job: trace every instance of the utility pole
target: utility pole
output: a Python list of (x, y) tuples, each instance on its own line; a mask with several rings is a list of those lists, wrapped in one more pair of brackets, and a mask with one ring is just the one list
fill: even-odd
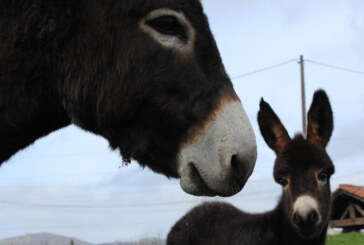
[(306, 117), (306, 111), (305, 94), (305, 88), (304, 71), (304, 62), (303, 55), (300, 56), (300, 61), (301, 79), (301, 90), (302, 108), (302, 119), (303, 133), (305, 137), (307, 134)]

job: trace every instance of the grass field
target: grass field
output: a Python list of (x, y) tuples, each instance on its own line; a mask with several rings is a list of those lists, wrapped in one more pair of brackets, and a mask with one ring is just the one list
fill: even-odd
[(327, 241), (326, 245), (364, 245), (364, 234), (356, 233), (348, 233), (344, 234), (334, 235), (329, 235)]

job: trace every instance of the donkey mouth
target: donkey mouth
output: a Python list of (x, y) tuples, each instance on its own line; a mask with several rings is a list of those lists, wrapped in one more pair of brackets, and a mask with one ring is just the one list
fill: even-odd
[(207, 176), (203, 175), (203, 172), (198, 169), (192, 161), (185, 168), (182, 172), (180, 184), (183, 190), (188, 193), (193, 195), (200, 196), (209, 196), (211, 197), (216, 196), (227, 197), (233, 195), (242, 189), (245, 184), (246, 180), (242, 179), (238, 180), (239, 179), (229, 178), (218, 179), (213, 182), (218, 183), (219, 188), (217, 189), (209, 186), (208, 182), (203, 178), (211, 178), (211, 176)]
[(180, 184), (183, 190), (188, 193), (193, 195), (200, 196), (214, 196), (218, 195), (217, 193), (210, 189), (201, 176), (199, 172), (192, 162), (185, 168), (186, 169), (182, 172)]
[(317, 225), (312, 227), (304, 229), (299, 229), (301, 228), (296, 227), (297, 232), (300, 237), (307, 240), (311, 240), (316, 238), (321, 234), (324, 227), (319, 225)]

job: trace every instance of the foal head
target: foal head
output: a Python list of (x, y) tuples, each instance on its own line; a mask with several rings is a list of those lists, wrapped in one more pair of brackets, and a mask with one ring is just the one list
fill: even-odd
[(327, 96), (325, 92), (321, 90), (315, 93), (308, 115), (307, 135), (306, 139), (301, 135), (296, 135), (292, 140), (280, 120), (268, 104), (262, 100), (260, 104), (260, 110), (258, 114), (259, 127), (265, 141), (271, 149), (275, 151), (277, 155), (274, 168), (274, 178), (283, 188), (282, 204), (284, 208), (285, 214), (291, 225), (302, 238), (311, 239), (318, 237), (327, 226), (329, 220), (330, 200), (330, 185), (329, 180), (334, 171), (334, 167), (332, 162), (325, 149), (333, 131), (333, 120), (331, 107)]

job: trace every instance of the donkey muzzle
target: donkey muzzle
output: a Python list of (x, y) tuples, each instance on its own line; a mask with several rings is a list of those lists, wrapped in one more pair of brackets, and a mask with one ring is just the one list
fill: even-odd
[(195, 195), (213, 196), (217, 195), (222, 196), (230, 196), (235, 194), (241, 190), (253, 171), (257, 155), (256, 143), (254, 134), (250, 122), (239, 100), (228, 101), (219, 106), (219, 110), (215, 112), (215, 116), (204, 129), (202, 133), (195, 137), (192, 143), (182, 149), (179, 155), (179, 172), (181, 179), (181, 187), (186, 192)]

